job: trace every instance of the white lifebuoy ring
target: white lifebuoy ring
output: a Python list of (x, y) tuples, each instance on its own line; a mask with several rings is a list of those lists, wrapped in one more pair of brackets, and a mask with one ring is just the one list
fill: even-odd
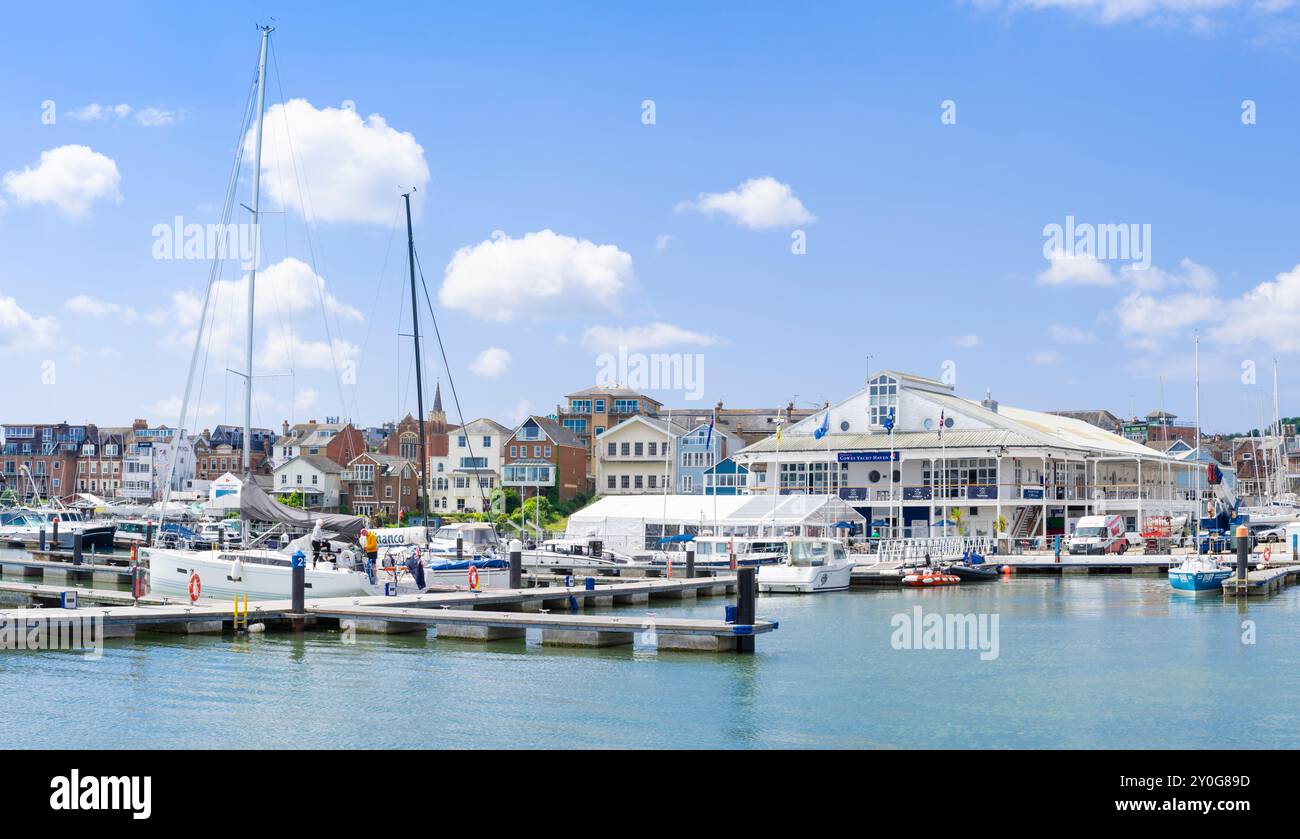
[(480, 579), (478, 570), (476, 566), (470, 564), (468, 576), (469, 587), (473, 590), (478, 590), (480, 585)]
[(191, 571), (188, 582), (188, 591), (192, 603), (197, 601), (201, 595), (201, 590), (202, 586), (200, 578), (196, 571)]

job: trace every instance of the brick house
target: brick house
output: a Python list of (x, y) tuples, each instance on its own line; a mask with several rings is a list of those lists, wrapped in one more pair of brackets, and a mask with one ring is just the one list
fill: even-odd
[(286, 420), (283, 424), (282, 433), (272, 444), (271, 465), (273, 471), (297, 456), (324, 457), (343, 467), (367, 450), (365, 435), (349, 423), (338, 422), (336, 418), (327, 418), (326, 423), (319, 423), (315, 420), (290, 426)]
[(514, 430), (502, 446), (502, 486), (518, 488), (521, 497), (527, 497), (529, 487), (546, 491), (553, 488), (558, 500), (567, 500), (590, 489), (587, 473), (588, 449), (585, 441), (556, 420), (544, 417), (530, 416)]
[(370, 516), (381, 513), (389, 520), (395, 520), (406, 512), (418, 512), (418, 479), (414, 462), (404, 458), (368, 451), (356, 457), (348, 465), (342, 476), (344, 500), (353, 515)]
[[(242, 472), (243, 442), (243, 428), (234, 426), (218, 425), (210, 431), (205, 431), (195, 442), (195, 476), (197, 480), (210, 481), (218, 479), (227, 472), (238, 474)], [(250, 452), (250, 467), (255, 474), (270, 474), (269, 461), (270, 453), (276, 437), (270, 429), (253, 428), (250, 435), (254, 444)]]

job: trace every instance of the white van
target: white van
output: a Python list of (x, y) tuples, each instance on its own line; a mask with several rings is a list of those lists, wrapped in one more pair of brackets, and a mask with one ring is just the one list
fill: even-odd
[(1070, 541), (1069, 554), (1095, 554), (1124, 553), (1129, 545), (1125, 532), (1124, 519), (1118, 515), (1096, 515), (1080, 517)]

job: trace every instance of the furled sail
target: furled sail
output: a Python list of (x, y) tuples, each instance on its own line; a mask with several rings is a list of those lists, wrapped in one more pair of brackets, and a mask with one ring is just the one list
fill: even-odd
[(319, 513), (289, 507), (271, 498), (256, 482), (251, 474), (245, 474), (240, 493), (241, 518), (265, 522), (279, 523), (311, 529), (318, 519), (325, 530), (347, 539), (357, 540), (365, 524), (365, 519), (359, 516)]

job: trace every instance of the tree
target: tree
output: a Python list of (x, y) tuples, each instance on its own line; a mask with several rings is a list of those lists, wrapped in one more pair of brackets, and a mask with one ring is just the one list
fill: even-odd
[(301, 509), (305, 508), (305, 497), (301, 491), (297, 490), (282, 498), (281, 501), (285, 506)]

